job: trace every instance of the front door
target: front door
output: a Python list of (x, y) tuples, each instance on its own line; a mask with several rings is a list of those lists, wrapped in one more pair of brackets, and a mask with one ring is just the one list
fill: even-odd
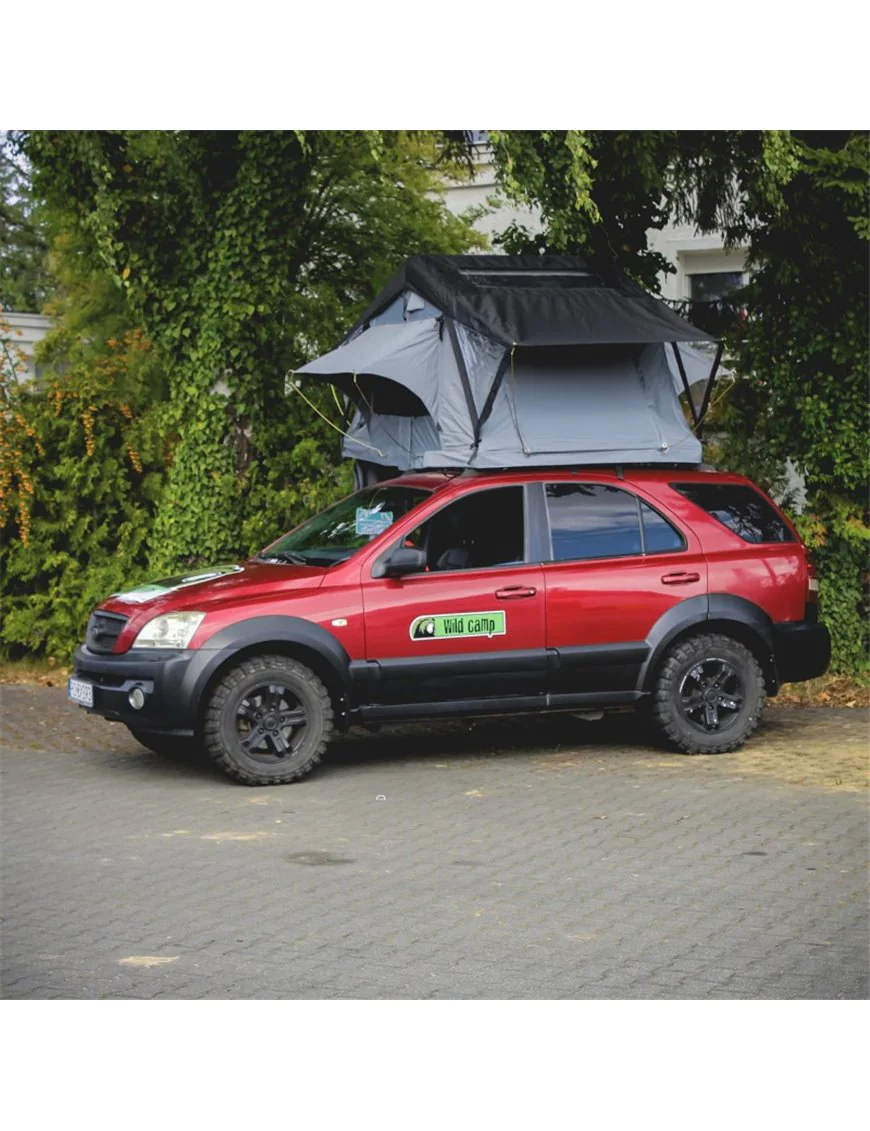
[(425, 703), (513, 698), (531, 700), (545, 693), (545, 604), (543, 570), (540, 564), (530, 564), (523, 486), (477, 489), (446, 505), (417, 529), (404, 534), (399, 543), (423, 549), (427, 556), (427, 571), (401, 578), (365, 578), (362, 585), (367, 657), (373, 677), (368, 690), (371, 700), (387, 704)]

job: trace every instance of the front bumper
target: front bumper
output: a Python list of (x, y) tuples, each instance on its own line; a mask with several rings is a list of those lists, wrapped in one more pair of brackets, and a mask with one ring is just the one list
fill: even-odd
[(829, 666), (831, 654), (831, 643), (829, 631), (824, 624), (803, 621), (799, 622), (782, 622), (774, 624), (774, 650), (779, 683), (809, 680), (825, 673)]
[[(136, 650), (120, 654), (97, 654), (82, 646), (75, 651), (73, 677), (93, 684), (94, 704), (88, 711), (142, 730), (177, 735), (193, 735), (196, 724), (195, 708), (186, 690), (185, 679), (196, 652), (174, 650)], [(144, 706), (139, 710), (133, 709), (128, 700), (129, 693), (136, 687), (141, 688), (145, 696)]]

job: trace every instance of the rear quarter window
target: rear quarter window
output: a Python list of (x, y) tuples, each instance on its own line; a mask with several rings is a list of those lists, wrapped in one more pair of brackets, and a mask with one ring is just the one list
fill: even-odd
[(735, 484), (695, 483), (670, 483), (672, 488), (705, 511), (747, 543), (756, 544), (794, 542), (794, 537), (790, 529), (769, 502), (751, 487)]

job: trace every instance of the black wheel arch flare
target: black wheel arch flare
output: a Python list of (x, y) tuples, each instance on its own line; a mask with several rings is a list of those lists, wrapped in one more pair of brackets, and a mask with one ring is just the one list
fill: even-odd
[(221, 629), (196, 651), (184, 677), (183, 695), (197, 720), (201, 719), (211, 688), (229, 668), (248, 656), (273, 652), (291, 656), (310, 667), (325, 684), (333, 699), (338, 717), (346, 712), (351, 690), (350, 659), (341, 642), (325, 629), (300, 617), (277, 615), (249, 617)]
[(649, 692), (657, 670), (666, 651), (679, 640), (697, 631), (718, 632), (731, 636), (751, 650), (762, 667), (765, 678), (767, 696), (774, 696), (778, 693), (779, 683), (775, 658), (773, 622), (760, 607), (745, 599), (731, 594), (713, 593), (686, 599), (668, 610), (656, 623), (647, 638), (650, 652), (639, 673), (638, 691)]

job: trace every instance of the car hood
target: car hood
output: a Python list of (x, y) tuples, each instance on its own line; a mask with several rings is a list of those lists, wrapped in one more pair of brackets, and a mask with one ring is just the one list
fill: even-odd
[(139, 622), (168, 611), (191, 610), (206, 611), (219, 605), (241, 599), (253, 600), (260, 596), (298, 588), (315, 588), (321, 584), (326, 571), (324, 567), (268, 563), (254, 560), (202, 569), (148, 583), (111, 595), (99, 608), (119, 613)]

